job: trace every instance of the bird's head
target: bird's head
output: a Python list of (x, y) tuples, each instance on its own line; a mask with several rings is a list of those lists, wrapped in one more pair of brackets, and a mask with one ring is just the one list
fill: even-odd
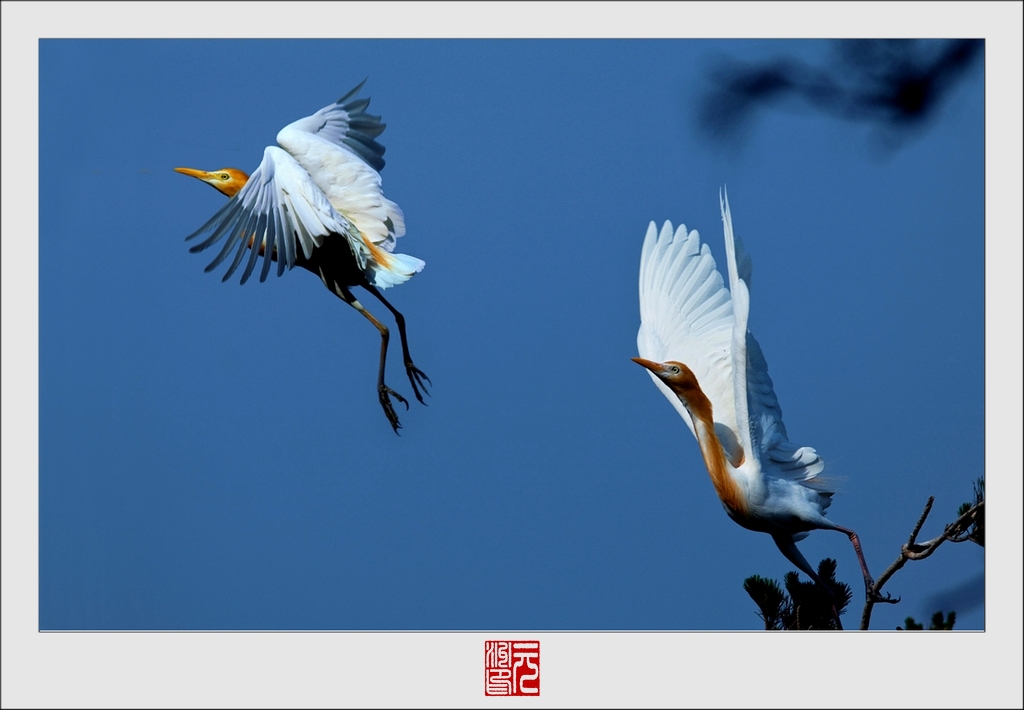
[(177, 172), (194, 177), (212, 186), (222, 193), (230, 197), (238, 193), (250, 178), (245, 172), (234, 168), (224, 168), (210, 172), (189, 168), (179, 167), (173, 169)]
[(634, 362), (649, 370), (676, 394), (684, 404), (690, 407), (707, 402), (707, 398), (702, 391), (692, 370), (685, 364), (675, 361), (660, 363), (640, 358), (632, 358)]

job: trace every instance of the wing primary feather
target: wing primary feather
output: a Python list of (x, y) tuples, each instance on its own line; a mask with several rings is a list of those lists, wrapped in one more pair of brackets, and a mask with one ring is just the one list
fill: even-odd
[(253, 270), (256, 263), (259, 257), (259, 245), (265, 241), (265, 235), (267, 223), (267, 216), (265, 212), (258, 212), (257, 219), (253, 231), (253, 240), (249, 247), (250, 253), (246, 267), (242, 275), (240, 282), (242, 284), (246, 283)]
[(364, 111), (368, 106), (371, 100), (367, 98), (362, 98), (350, 102), (341, 106), (345, 111), (351, 114), (360, 113)]
[[(259, 276), (259, 281), (262, 284), (270, 274), (270, 267), (273, 262), (272, 251), (276, 248), (273, 230), (268, 223), (266, 234), (266, 241), (263, 248), (263, 267), (260, 271)], [(281, 261), (280, 255), (277, 260)]]
[(672, 265), (668, 257), (668, 247), (673, 234), (670, 223), (666, 223), (659, 232), (655, 250), (652, 256), (656, 265), (652, 277), (652, 291), (656, 294), (664, 293), (666, 289), (671, 287), (670, 276)]
[[(245, 240), (251, 251), (246, 268), (243, 273), (240, 283), (244, 285), (250, 276), (259, 257), (261, 244), (265, 244), (269, 218), (276, 208), (273, 197), (275, 186), (271, 185), (263, 185), (257, 193), (254, 206), (254, 212), (257, 216), (254, 228), (252, 241)], [(265, 246), (263, 255), (267, 254)], [(262, 277), (261, 281), (266, 279)]]
[[(236, 236), (233, 240), (226, 242), (226, 246), (229, 244), (234, 247), (237, 242), (237, 250), (234, 258), (228, 270), (222, 278), (222, 283), (226, 282), (230, 277), (236, 268), (242, 257), (245, 246), (244, 240), (240, 239)], [(206, 267), (206, 272), (210, 271), (218, 265), (217, 263), (212, 263)], [(223, 260), (219, 255), (218, 259)]]
[(380, 117), (364, 114), (362, 117), (350, 119), (350, 127), (373, 138), (377, 138), (385, 129), (387, 124), (381, 123)]
[[(240, 232), (234, 237), (239, 240), (240, 248), (228, 270), (221, 281), (226, 281), (234, 272), (240, 264), (246, 249), (249, 245), (249, 235), (252, 235), (253, 245), (256, 241), (256, 235), (255, 231), (260, 217), (260, 208), (262, 204), (262, 190), (257, 190), (246, 197), (248, 212)], [(250, 258), (249, 262), (250, 266), (254, 260)], [(244, 278), (241, 283), (245, 282)]]
[(386, 148), (371, 138), (360, 140), (352, 136), (346, 136), (340, 139), (343, 144), (351, 149), (366, 163), (375, 170), (379, 172), (383, 169), (386, 163), (381, 156), (382, 156)]
[[(721, 283), (716, 283), (717, 280), (713, 278), (707, 278), (689, 291), (689, 294), (682, 303), (681, 309), (688, 314), (687, 319), (691, 326), (697, 314), (700, 313), (699, 309), (707, 305), (709, 298), (709, 294), (721, 287)], [(700, 271), (695, 268), (691, 277), (701, 275)], [(694, 260), (693, 265), (700, 265)], [(682, 299), (676, 299), (677, 302)]]
[(294, 265), (296, 260), (295, 251), (295, 241), (297, 237), (294, 233), (287, 218), (283, 210), (279, 210), (277, 215), (281, 232), (281, 241), (283, 248), (283, 254), (279, 255), (278, 272), (278, 276), (282, 275), (287, 267), (289, 270)]
[(256, 212), (256, 218), (251, 238), (247, 240), (243, 234), (243, 239), (248, 246), (250, 253), (244, 270), (240, 280), (240, 284), (246, 283), (254, 268), (256, 262), (259, 256), (259, 244), (263, 241), (265, 225), (266, 215), (260, 212)]
[[(654, 243), (657, 233), (657, 229), (654, 221), (650, 221), (643, 243), (641, 254), (641, 267), (639, 283), (639, 288), (641, 297), (644, 295), (645, 287), (649, 280), (650, 262), (649, 254), (654, 247)], [(641, 300), (641, 308), (645, 304)]]
[(211, 228), (221, 220), (225, 213), (229, 212), (237, 208), (238, 203), (237, 199), (231, 199), (228, 204), (218, 209), (210, 219), (201, 227), (192, 233), (185, 237), (185, 241), (191, 241)]
[(234, 258), (227, 271), (222, 278), (222, 282), (226, 282), (233, 274), (238, 267), (244, 255), (244, 251), (247, 245), (247, 241), (246, 236), (253, 227), (256, 219), (255, 213), (250, 211), (246, 216), (244, 222), (236, 233), (232, 235), (232, 240), (237, 240), (238, 248)]
[(659, 238), (662, 248), (658, 258), (661, 265), (660, 278), (657, 288), (659, 292), (670, 293), (683, 277), (688, 275), (692, 278), (692, 261), (681, 257), (689, 255), (688, 246), (690, 242), (686, 239), (685, 226), (681, 225), (673, 232), (671, 223), (667, 221)]
[(377, 172), (381, 171), (385, 165), (383, 157), (386, 148), (374, 140), (384, 131), (386, 124), (381, 123), (380, 116), (364, 113), (370, 103), (370, 98), (354, 98), (365, 83), (366, 79), (334, 103), (305, 118), (290, 124), (278, 134), (278, 142), (284, 147), (289, 141), (288, 134), (292, 129), (317, 135), (352, 153)]
[[(276, 210), (269, 215), (266, 231), (266, 240), (264, 246), (264, 260), (260, 275), (260, 283), (265, 282), (270, 272), (272, 264), (274, 251), (276, 247), (277, 229)], [(278, 255), (278, 262), (282, 259), (282, 255)]]
[(730, 290), (735, 290), (737, 280), (742, 280), (746, 283), (748, 291), (751, 285), (750, 281), (752, 273), (752, 260), (743, 245), (742, 241), (735, 233), (732, 222), (727, 192), (723, 186), (723, 190), (720, 194), (720, 204), (725, 234), (725, 242), (727, 258), (727, 265), (730, 282)]
[(246, 217), (246, 213), (242, 212), (241, 216), (228, 222), (222, 224), (218, 231), (223, 229), (227, 237), (221, 250), (215, 258), (205, 267), (204, 271), (208, 273), (216, 268), (227, 256), (235, 245), (237, 237), (236, 231), (239, 226), (239, 221), (245, 222)]
[(352, 97), (359, 92), (364, 85), (368, 79), (368, 77), (366, 77), (357, 85), (343, 96), (338, 99), (336, 103), (340, 105)]
[(197, 253), (204, 250), (218, 241), (229, 231), (238, 214), (243, 208), (241, 201), (236, 197), (231, 199), (227, 205), (219, 210), (209, 222), (202, 228), (188, 237), (186, 241), (203, 232), (216, 220), (220, 220), (213, 232), (207, 239), (190, 247), (190, 253)]
[(690, 258), (682, 260), (671, 269), (667, 271), (666, 278), (667, 284), (665, 291), (672, 302), (677, 303), (681, 312), (688, 313), (694, 302), (704, 294), (711, 286), (703, 269), (703, 260), (699, 255), (695, 258), (689, 254), (690, 249), (682, 249)]
[(722, 216), (734, 322), (731, 341), (731, 350), (734, 391), (734, 405), (740, 443), (745, 451), (755, 453), (753, 425), (751, 421), (747, 388), (749, 379), (747, 349), (749, 306), (749, 291), (745, 282), (739, 278), (736, 263), (734, 232), (728, 200), (727, 192), (724, 188), (720, 195), (720, 207)]
[(264, 262), (259, 280), (264, 283), (270, 272), (276, 250), (277, 254), (277, 261), (282, 262), (285, 257), (281, 249), (283, 236), (283, 232), (280, 228), (280, 206), (275, 193), (271, 196), (273, 204), (268, 214), (268, 220), (266, 230), (267, 235), (264, 250)]

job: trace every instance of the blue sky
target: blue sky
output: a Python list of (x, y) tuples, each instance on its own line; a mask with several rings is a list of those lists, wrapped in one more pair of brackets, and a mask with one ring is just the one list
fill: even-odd
[[(787, 53), (825, 62), (828, 43), (640, 41), (47, 41), (40, 53), (40, 166), (43, 174), (62, 171), (69, 187), (40, 197), (40, 626), (45, 629), (755, 629), (760, 622), (741, 585), (748, 574), (781, 577), (790, 567), (766, 536), (744, 531), (722, 514), (691, 434), (634, 363), (639, 248), (649, 220), (685, 221), (723, 255), (717, 189), (728, 184), (736, 222), (756, 264), (751, 327), (763, 344), (792, 438), (817, 448), (844, 486), (829, 516), (859, 532), (877, 575), (895, 558), (929, 494), (938, 497), (932, 531), (951, 519), (983, 468), (983, 74), (980, 62), (929, 131), (895, 153), (877, 155), (868, 129), (798, 110), (766, 112), (741, 146), (717, 151), (693, 126), (693, 112), (707, 84), (698, 68), (720, 54), (751, 60)], [(407, 317), (413, 358), (434, 382), (429, 405), (402, 412), (402, 437), (393, 435), (375, 400), (378, 333), (304, 270), (245, 287), (202, 272), (210, 257), (189, 254), (184, 241), (225, 199), (172, 166), (253, 168), (280, 127), (334, 100), (366, 76), (372, 111), (387, 121), (384, 192), (404, 208), (409, 228), (399, 247), (427, 261), (424, 272), (386, 294)], [(906, 602), (874, 613), (879, 629), (930, 614), (929, 596), (982, 575), (983, 550), (961, 544), (903, 572), (889, 584)], [(840, 534), (816, 533), (802, 546), (810, 559), (837, 558), (842, 580), (859, 581), (853, 549)], [(242, 53), (273, 95), (231, 73), (210, 73), (210, 58)], [(963, 628), (983, 627), (981, 599), (957, 613)], [(410, 397), (397, 355), (387, 377)], [(297, 70), (333, 62), (332, 77)], [(953, 369), (957, 388), (935, 388)]]
[[(820, 64), (832, 57), (829, 42), (636, 40), (48, 41), (39, 44), (39, 613), (40, 629), (753, 630), (761, 623), (741, 584), (751, 574), (780, 578), (791, 568), (767, 536), (745, 531), (727, 518), (716, 499), (692, 435), (631, 357), (636, 355), (638, 259), (649, 221), (686, 223), (724, 260), (717, 190), (727, 184), (736, 228), (755, 262), (750, 326), (764, 350), (792, 440), (816, 447), (842, 485), (828, 516), (858, 532), (876, 576), (895, 559), (929, 495), (937, 500), (922, 537), (938, 535), (985, 469), (985, 264), (984, 61), (977, 63), (924, 130), (894, 150), (879, 150), (873, 129), (793, 105), (760, 113), (741, 143), (722, 147), (695, 128), (694, 116), (716, 57), (759, 61), (787, 54)], [(224, 203), (222, 195), (171, 170), (175, 166), (254, 169), (279, 128), (328, 104), (366, 77), (371, 111), (386, 121), (384, 190), (405, 212), (408, 230), (398, 249), (425, 260), (424, 272), (385, 294), (407, 317), (412, 355), (433, 382), (429, 404), (401, 411), (402, 436), (394, 436), (375, 398), (378, 333), (304, 270), (241, 286), (202, 271), (210, 257), (190, 254), (183, 239)], [(872, 628), (887, 629), (952, 605), (961, 629), (985, 629), (984, 549), (962, 543), (903, 569), (885, 588), (904, 601), (875, 608)], [(810, 561), (832, 556), (856, 593), (845, 623), (855, 628), (861, 590), (855, 556), (844, 536), (818, 531), (800, 545)], [(394, 339), (388, 382), (411, 400)]]

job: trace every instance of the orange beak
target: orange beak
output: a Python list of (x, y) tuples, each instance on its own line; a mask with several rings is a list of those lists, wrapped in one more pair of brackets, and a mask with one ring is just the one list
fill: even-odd
[(637, 358), (632, 358), (633, 361), (651, 371), (658, 376), (663, 373), (665, 368), (661, 363), (654, 362), (643, 358), (635, 357)]

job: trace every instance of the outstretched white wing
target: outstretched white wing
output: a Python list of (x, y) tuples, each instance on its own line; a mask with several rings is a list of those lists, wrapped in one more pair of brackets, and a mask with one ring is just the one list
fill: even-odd
[(369, 251), (348, 219), (337, 212), (307, 172), (286, 152), (276, 147), (267, 147), (262, 161), (242, 189), (201, 228), (185, 239), (191, 240), (205, 234), (207, 238), (189, 248), (192, 253), (204, 250), (224, 239), (224, 243), (219, 253), (205, 270), (212, 271), (234, 251), (234, 257), (222, 280), (227, 280), (240, 265), (248, 250), (248, 258), (240, 283), (245, 283), (251, 274), (261, 251), (265, 257), (259, 280), (265, 280), (270, 270), (272, 258), (277, 257), (279, 275), (296, 264), (298, 248), (308, 258), (314, 248), (321, 245), (324, 238), (347, 238), (361, 268), (365, 268)]
[(401, 208), (383, 195), (379, 171), (383, 166), (384, 147), (374, 139), (386, 128), (379, 117), (365, 113), (370, 99), (353, 99), (362, 83), (338, 101), (282, 129), (277, 136), (280, 147), (267, 147), (261, 164), (238, 193), (202, 227), (185, 239), (208, 236), (190, 249), (199, 252), (224, 239), (222, 249), (205, 270), (213, 270), (234, 251), (234, 256), (223, 279), (227, 280), (241, 264), (247, 248), (252, 247), (240, 280), (246, 283), (261, 253), (265, 256), (260, 281), (266, 280), (273, 259), (278, 261), (278, 275), (297, 264), (297, 244), (307, 259), (325, 237), (347, 239), (360, 270), (371, 284), (383, 289), (403, 282), (422, 269), (425, 263), (413, 256), (392, 253), (396, 239), (406, 232)]
[(404, 215), (396, 203), (384, 197), (379, 172), (384, 166), (384, 147), (374, 139), (387, 127), (378, 117), (365, 113), (370, 99), (352, 99), (366, 80), (337, 101), (304, 118), (287, 125), (277, 134), (277, 141), (310, 175), (337, 211), (349, 219), (361, 233), (377, 246), (391, 252), (397, 239), (405, 234)]
[(353, 99), (366, 82), (365, 80), (335, 102), (321, 109), (312, 115), (289, 124), (286, 128), (293, 129), (316, 135), (339, 147), (344, 148), (354, 153), (369, 166), (379, 173), (384, 168), (385, 162), (383, 158), (386, 148), (375, 140), (386, 128), (386, 124), (381, 122), (381, 118), (364, 112), (370, 102), (369, 98)]
[(741, 241), (734, 233), (727, 194), (721, 194), (720, 201), (724, 230), (727, 261), (735, 322), (732, 337), (732, 366), (734, 371), (746, 374), (735, 378), (736, 417), (738, 422), (747, 422), (737, 433), (744, 450), (755, 454), (754, 458), (761, 463), (764, 473), (807, 482), (824, 469), (824, 463), (812, 447), (800, 447), (790, 442), (783, 422), (781, 410), (762, 350), (748, 329), (752, 262)]
[[(659, 233), (653, 221), (649, 226), (642, 250), (639, 285), (641, 325), (638, 335), (638, 349), (641, 357), (658, 362), (677, 361), (687, 365), (693, 372), (702, 390), (711, 402), (715, 421), (734, 431), (733, 438), (738, 434), (737, 426), (732, 352), (733, 309), (729, 293), (706, 244), (702, 245), (697, 230), (688, 233), (684, 224), (673, 233), (671, 222), (665, 222)], [(679, 400), (652, 372), (648, 374), (693, 431), (693, 425), (688, 413)]]
[[(668, 221), (659, 232), (652, 222), (647, 232), (641, 258), (640, 281), (641, 327), (637, 336), (640, 357), (658, 362), (677, 361), (687, 365), (693, 372), (702, 390), (710, 401), (718, 436), (731, 456), (736, 445), (742, 446), (752, 471), (808, 482), (824, 469), (824, 464), (813, 448), (797, 446), (788, 440), (781, 412), (760, 346), (748, 331), (752, 262), (734, 232), (726, 195), (721, 200), (729, 278), (728, 291), (707, 245), (701, 243), (697, 231), (687, 232), (683, 224), (674, 233)], [(653, 380), (693, 432), (693, 423), (679, 399), (651, 372)]]

